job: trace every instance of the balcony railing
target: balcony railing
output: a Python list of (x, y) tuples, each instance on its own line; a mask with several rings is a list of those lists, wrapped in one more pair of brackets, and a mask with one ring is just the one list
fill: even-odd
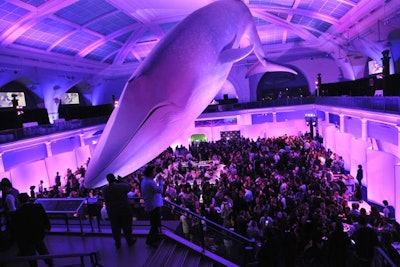
[[(203, 217), (198, 214), (186, 209), (175, 203), (164, 199), (164, 205), (162, 211), (162, 227), (179, 236), (189, 243), (202, 248), (203, 252), (207, 251), (240, 266), (244, 266), (250, 262), (254, 262), (257, 245), (255, 241), (242, 236), (229, 229), (222, 227), (222, 226)], [(52, 221), (52, 231), (57, 231), (74, 233), (86, 234), (95, 232), (110, 233), (110, 224), (108, 220), (103, 220), (101, 216), (101, 210), (103, 206), (103, 200), (100, 198), (87, 200), (84, 205), (77, 205), (71, 202), (79, 202), (83, 199), (65, 198), (43, 198), (36, 201), (42, 204)], [(147, 233), (149, 226), (148, 218), (145, 212), (140, 198), (131, 199), (131, 203), (134, 219), (133, 227), (137, 230), (142, 229)], [(190, 231), (187, 233), (183, 231), (182, 222), (183, 218), (188, 222)]]
[[(162, 228), (168, 230), (178, 236), (187, 243), (202, 248), (203, 252), (210, 253), (226, 260), (240, 266), (246, 266), (250, 263), (256, 263), (256, 255), (259, 249), (259, 245), (255, 240), (247, 238), (236, 233), (230, 229), (225, 228), (220, 225), (205, 218), (171, 201), (164, 200), (164, 205), (162, 211)], [(90, 233), (98, 232), (111, 234), (110, 224), (108, 220), (102, 219), (101, 210), (103, 206), (103, 200), (100, 198), (87, 199), (84, 205), (73, 205), (66, 203), (69, 201), (78, 201), (82, 199), (61, 198), (56, 199), (41, 199), (42, 202), (53, 201), (58, 203), (57, 205), (44, 205), (53, 209), (50, 213), (52, 224), (52, 231), (65, 233), (66, 231), (72, 234), (80, 234), (83, 236)], [(395, 251), (390, 250), (390, 243), (382, 241), (380, 246), (376, 247), (374, 261), (376, 265), (392, 267), (397, 266), (400, 262), (400, 255)], [(133, 230), (147, 234), (149, 227), (149, 219), (144, 211), (142, 202), (140, 198), (130, 199), (134, 217)], [(182, 224), (185, 219), (189, 226), (189, 232), (185, 231)], [(61, 210), (58, 212), (54, 210), (55, 206)], [(65, 205), (60, 205), (60, 202), (65, 202)]]
[[(391, 114), (400, 114), (400, 97), (350, 97), (346, 96), (332, 97), (312, 97), (285, 98), (281, 99), (260, 101), (219, 105), (210, 105), (204, 110), (203, 114), (233, 111), (280, 107), (302, 105), (312, 104), (319, 105), (326, 105), (334, 107), (338, 107), (379, 112)], [(107, 116), (82, 119), (74, 119), (51, 124), (32, 126), (23, 128), (6, 130), (0, 131), (0, 144), (50, 134), (88, 127), (96, 125), (105, 124), (109, 120)]]

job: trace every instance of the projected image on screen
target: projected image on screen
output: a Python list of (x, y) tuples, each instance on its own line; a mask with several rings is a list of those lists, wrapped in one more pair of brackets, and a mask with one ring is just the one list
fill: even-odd
[(383, 72), (383, 68), (381, 64), (374, 60), (370, 60), (369, 62), (368, 60), (368, 65), (369, 75), (380, 74)]
[(18, 106), (22, 106), (25, 107), (26, 105), (25, 96), (23, 92), (0, 92), (0, 108), (8, 108), (13, 107), (13, 103), (12, 103), (14, 96), (17, 101), (18, 101)]
[(65, 105), (74, 104), (79, 104), (79, 94), (77, 93), (65, 93), (61, 100), (61, 103)]

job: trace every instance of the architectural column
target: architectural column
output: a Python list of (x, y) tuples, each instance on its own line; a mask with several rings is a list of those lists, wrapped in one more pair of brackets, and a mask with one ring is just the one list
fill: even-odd
[(400, 158), (400, 126), (396, 126), (396, 127), (398, 131), (398, 136), (397, 151), (397, 157)]
[(46, 147), (47, 157), (51, 157), (52, 155), (51, 142), (45, 142)]
[(3, 153), (0, 153), (0, 173), (5, 172), (4, 164), (2, 156), (3, 156)]
[(276, 112), (272, 112), (273, 122), (274, 123), (278, 122), (277, 121), (277, 115), (276, 117), (277, 113)]
[(361, 138), (363, 141), (367, 141), (368, 135), (367, 130), (367, 126), (368, 120), (363, 118), (361, 120)]
[(344, 117), (346, 117), (342, 114), (339, 114), (340, 120), (340, 132), (344, 132), (345, 130), (345, 124)]
[(329, 111), (325, 111), (324, 114), (325, 112), (325, 123), (329, 123), (329, 113), (330, 115)]
[(80, 147), (85, 146), (84, 134), (79, 134), (80, 146), (82, 146)]

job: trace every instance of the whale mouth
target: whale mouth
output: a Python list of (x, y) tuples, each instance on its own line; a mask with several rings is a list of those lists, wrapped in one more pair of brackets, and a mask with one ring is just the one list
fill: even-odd
[(165, 107), (170, 105), (170, 103), (165, 103), (158, 105), (151, 110), (141, 123), (132, 136), (131, 140), (137, 133), (138, 133), (149, 120), (155, 112), (156, 112)]
[[(150, 111), (144, 119), (137, 128), (135, 132), (133, 133), (129, 139), (122, 148), (121, 151), (127, 148), (128, 147), (130, 142), (135, 136), (144, 126), (151, 118), (155, 113), (161, 109), (171, 105), (171, 103), (162, 103), (156, 106), (152, 109)], [(112, 162), (117, 159), (117, 155), (110, 160), (110, 162)], [(98, 173), (104, 172), (107, 168), (107, 166), (103, 166), (105, 167)]]

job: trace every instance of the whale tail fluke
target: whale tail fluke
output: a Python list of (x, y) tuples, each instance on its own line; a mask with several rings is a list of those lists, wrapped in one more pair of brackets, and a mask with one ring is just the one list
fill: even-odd
[(245, 77), (247, 78), (253, 75), (261, 73), (270, 72), (288, 72), (297, 75), (297, 71), (296, 71), (291, 68), (278, 64), (272, 62), (267, 60), (264, 57), (264, 62), (258, 62), (251, 66), (247, 72)]

